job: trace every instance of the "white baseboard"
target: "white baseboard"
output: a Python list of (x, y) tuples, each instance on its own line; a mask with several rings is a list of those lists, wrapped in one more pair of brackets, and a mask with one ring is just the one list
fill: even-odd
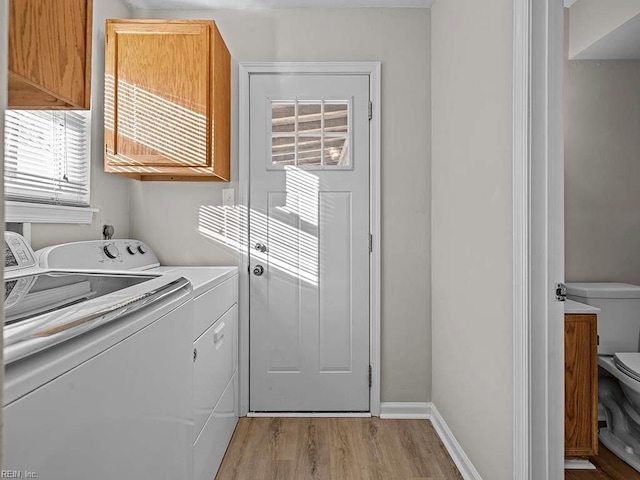
[(456, 439), (436, 407), (432, 402), (382, 402), (380, 418), (385, 419), (430, 419), (437, 433), (462, 476), (464, 480), (482, 480), (482, 478)]
[(433, 403), (431, 409), (431, 420), (434, 427), (449, 454), (452, 458), (464, 480), (482, 480), (480, 475), (454, 436), (452, 432), (439, 412)]
[(430, 419), (431, 415), (432, 403), (428, 402), (382, 402), (380, 409), (380, 418), (385, 419)]

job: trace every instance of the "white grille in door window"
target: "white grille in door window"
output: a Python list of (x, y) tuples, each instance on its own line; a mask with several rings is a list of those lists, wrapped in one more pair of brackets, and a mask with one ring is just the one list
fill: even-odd
[(351, 100), (271, 100), (271, 151), (270, 168), (278, 168), (290, 166), (312, 169), (350, 169), (352, 165), (351, 154), (349, 146), (351, 133)]

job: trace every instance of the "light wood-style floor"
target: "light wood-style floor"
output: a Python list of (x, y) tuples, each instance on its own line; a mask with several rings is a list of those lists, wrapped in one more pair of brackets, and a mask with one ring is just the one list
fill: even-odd
[(596, 466), (597, 470), (565, 470), (565, 480), (640, 480), (640, 474), (621, 460), (610, 451), (600, 442), (598, 449), (599, 449), (599, 455), (595, 457), (590, 457), (589, 460)]
[(397, 420), (373, 418), (241, 418), (215, 480), (374, 480), (463, 480), (437, 435), (429, 420)]

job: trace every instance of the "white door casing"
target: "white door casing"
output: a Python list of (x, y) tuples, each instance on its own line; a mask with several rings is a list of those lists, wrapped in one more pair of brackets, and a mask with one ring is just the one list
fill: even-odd
[(514, 386), (513, 407), (513, 479), (558, 480), (564, 477), (564, 380), (563, 303), (555, 301), (554, 284), (564, 281), (563, 122), (564, 14), (562, 2), (555, 0), (514, 0), (513, 57), (513, 222), (513, 308), (514, 312), (513, 381)]
[(365, 75), (314, 75), (271, 74), (252, 76), (250, 82), (250, 110), (249, 255), (250, 263), (250, 410), (279, 412), (286, 411), (369, 411), (369, 218), (369, 77)]
[(381, 244), (380, 197), (381, 175), (380, 171), (381, 155), (381, 62), (240, 62), (239, 67), (238, 90), (239, 91), (238, 122), (239, 189), (238, 204), (240, 211), (240, 244), (245, 247), (239, 250), (239, 352), (240, 416), (252, 415), (249, 411), (249, 290), (248, 219), (246, 213), (249, 202), (249, 80), (254, 75), (277, 73), (310, 74), (364, 74), (369, 75), (373, 117), (369, 123), (370, 131), (370, 223), (373, 236), (372, 251), (370, 258), (370, 358), (372, 369), (372, 385), (370, 391), (370, 414), (374, 416), (380, 415), (380, 315), (381, 309), (380, 290)]

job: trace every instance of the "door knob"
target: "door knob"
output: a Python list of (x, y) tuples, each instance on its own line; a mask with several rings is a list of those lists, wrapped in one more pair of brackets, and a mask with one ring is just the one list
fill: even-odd
[(261, 276), (264, 272), (264, 267), (261, 265), (256, 265), (253, 270), (254, 275), (259, 276)]
[(261, 243), (256, 243), (254, 247), (257, 250), (263, 253), (265, 253), (267, 250), (267, 246)]

